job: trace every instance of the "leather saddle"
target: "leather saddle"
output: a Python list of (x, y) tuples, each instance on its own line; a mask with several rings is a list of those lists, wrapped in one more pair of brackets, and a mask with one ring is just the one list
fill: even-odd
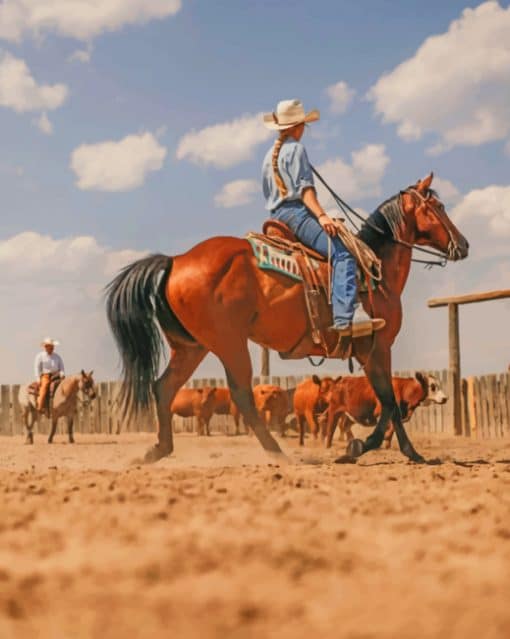
[[(47, 397), (48, 400), (53, 398), (58, 387), (62, 380), (59, 373), (51, 375), (49, 390)], [(39, 393), (40, 387), (40, 381), (33, 381), (28, 387), (28, 391), (31, 396), (37, 397)]]
[(290, 228), (285, 224), (277, 220), (270, 219), (265, 221), (262, 228), (263, 234), (257, 236), (268, 244), (284, 252), (293, 257), (299, 268), (302, 280), (307, 312), (310, 324), (312, 340), (318, 352), (310, 353), (307, 349), (303, 350), (301, 341), (289, 352), (279, 354), (284, 359), (297, 359), (313, 354), (345, 359), (352, 354), (352, 343), (350, 337), (340, 339), (328, 333), (328, 327), (332, 322), (332, 314), (328, 292), (330, 275), (327, 263), (327, 258), (301, 243)]
[(328, 259), (319, 253), (301, 243), (290, 228), (284, 223), (277, 220), (269, 219), (264, 222), (262, 229), (262, 234), (271, 240), (275, 240), (278, 248), (286, 248), (293, 253), (297, 250), (301, 251), (316, 260), (324, 263)]

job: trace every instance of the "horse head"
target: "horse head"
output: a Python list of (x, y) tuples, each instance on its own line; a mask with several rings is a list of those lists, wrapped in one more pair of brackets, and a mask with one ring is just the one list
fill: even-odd
[(79, 384), (79, 389), (82, 393), (89, 401), (93, 400), (96, 396), (96, 392), (95, 383), (93, 379), (93, 371), (86, 373), (82, 368)]
[(469, 249), (469, 243), (453, 223), (446, 212), (445, 208), (437, 193), (430, 188), (433, 178), (433, 172), (429, 175), (401, 193), (401, 198), (403, 213), (408, 221), (411, 217), (414, 222), (414, 244), (431, 247), (443, 253), (446, 259), (456, 261), (467, 257)]

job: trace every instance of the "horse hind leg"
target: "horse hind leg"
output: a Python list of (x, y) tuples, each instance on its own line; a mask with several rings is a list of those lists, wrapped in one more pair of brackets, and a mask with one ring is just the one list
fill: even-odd
[(170, 408), (172, 402), (177, 392), (193, 373), (209, 351), (200, 345), (183, 345), (179, 344), (172, 347), (169, 364), (159, 379), (154, 382), (153, 387), (154, 396), (156, 401), (157, 419), (157, 443), (148, 450), (145, 456), (145, 463), (152, 463), (173, 452), (172, 414)]
[(34, 425), (36, 421), (36, 415), (35, 410), (29, 404), (24, 411), (23, 418), (25, 429), (25, 445), (34, 445), (34, 436), (33, 431)]
[(244, 419), (245, 424), (249, 426), (266, 452), (273, 457), (276, 462), (288, 463), (288, 459), (263, 422), (257, 411), (251, 386), (252, 374), (252, 367), (246, 339), (239, 343), (232, 340), (225, 348), (225, 352), (219, 356), (225, 368), (227, 379), (233, 400), (239, 409)]

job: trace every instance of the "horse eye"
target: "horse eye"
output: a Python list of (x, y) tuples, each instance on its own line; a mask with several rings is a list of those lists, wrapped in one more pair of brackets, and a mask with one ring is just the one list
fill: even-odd
[(433, 384), (431, 386), (431, 391), (435, 392), (434, 391), (436, 390), (436, 386), (437, 385)]

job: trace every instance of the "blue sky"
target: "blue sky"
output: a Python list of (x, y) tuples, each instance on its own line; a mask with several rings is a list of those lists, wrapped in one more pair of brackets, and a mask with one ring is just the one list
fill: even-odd
[[(205, 138), (192, 137), (207, 128), (272, 109), (280, 98), (300, 97), (308, 108), (319, 107), (323, 116), (304, 139), (313, 163), (322, 167), (340, 158), (343, 167), (354, 164), (350, 153), (377, 146), (376, 158), (331, 178), (337, 189), (365, 211), (432, 169), (443, 180), (450, 206), (480, 241), (472, 263), (453, 265), (444, 271), (413, 273), (406, 296), (407, 319), (396, 363), (401, 368), (446, 366), (446, 317), (425, 308), (426, 295), (504, 287), (510, 271), (505, 239), (510, 239), (510, 222), (498, 226), (499, 199), (510, 203), (510, 134), (510, 113), (503, 108), (508, 91), (500, 77), (507, 69), (510, 36), (508, 3), (449, 2), (323, 1), (193, 1), (163, 0), (146, 0), (154, 19), (144, 22), (135, 15), (113, 13), (109, 23), (66, 14), (66, 5), (45, 24), (27, 9), (14, 28), (1, 28), (9, 14), (0, 12), (0, 181), (2, 212), (0, 219), (0, 264), (9, 275), (0, 288), (9, 303), (1, 319), (2, 347), (11, 372), (1, 371), (2, 382), (30, 375), (32, 357), (42, 336), (52, 332), (62, 339), (62, 352), (74, 367), (95, 367), (102, 376), (114, 376), (116, 357), (102, 317), (99, 287), (109, 278), (112, 265), (144, 251), (181, 252), (202, 238), (219, 234), (237, 235), (259, 227), (264, 217), (262, 196), (252, 191), (247, 204), (216, 206), (215, 197), (228, 182), (259, 179), (261, 160), (270, 142), (252, 133), (246, 160), (233, 157), (228, 166), (176, 154), (185, 135), (199, 149)], [(141, 172), (137, 186), (117, 182), (103, 191), (110, 166), (94, 177), (95, 155), (82, 156), (79, 172), (71, 168), (73, 152), (84, 145), (97, 145), (150, 134), (147, 164), (128, 170)], [(504, 370), (510, 360), (509, 338), (501, 334), (504, 347), (478, 334), (479, 321), (491, 313), (502, 328), (509, 319), (509, 304), (504, 302), (465, 312), (466, 372)], [(16, 77), (1, 78), (2, 58), (23, 60), (37, 86), (66, 86), (66, 96), (59, 105), (36, 106), (42, 95), (19, 98)], [(355, 95), (337, 110), (326, 89), (342, 81)], [(462, 61), (477, 29), (494, 50), (481, 47), (462, 70)], [(419, 325), (425, 335), (426, 353), (416, 352), (412, 338)], [(305, 364), (275, 363), (275, 372), (307, 371)], [(229, 140), (211, 140), (219, 156), (230, 154)], [(416, 52), (430, 36), (444, 37), (420, 57)], [(33, 123), (45, 114), (54, 130), (44, 133)], [(412, 119), (412, 135), (398, 130), (400, 123)], [(25, 9), (29, 0), (6, 0), (4, 12), (10, 3)], [(454, 19), (460, 36), (445, 37)], [(414, 65), (399, 75), (394, 70), (408, 60)], [(203, 369), (207, 374), (220, 371), (211, 361)], [(90, 237), (75, 251), (73, 238)], [(502, 55), (502, 69), (493, 68), (496, 54)], [(371, 100), (365, 96), (374, 86), (381, 86)], [(471, 6), (479, 13), (466, 17), (463, 11)], [(84, 61), (69, 58), (82, 50)], [(474, 126), (470, 119), (480, 111), (482, 115)], [(388, 82), (378, 85), (385, 74), (390, 74)], [(430, 154), (437, 142), (444, 148)], [(419, 64), (433, 61), (425, 70)]]

